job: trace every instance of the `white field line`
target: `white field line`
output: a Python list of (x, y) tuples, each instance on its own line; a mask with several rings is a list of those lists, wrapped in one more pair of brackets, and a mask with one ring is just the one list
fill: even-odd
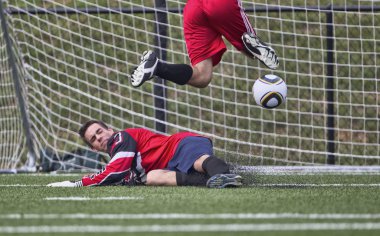
[(215, 214), (190, 214), (176, 213), (162, 214), (158, 213), (136, 214), (89, 214), (85, 213), (65, 214), (21, 214), (15, 213), (13, 214), (0, 214), (0, 219), (27, 219), (25, 220), (34, 219), (92, 219), (111, 220), (118, 219), (122, 220), (127, 219), (198, 219), (303, 219), (307, 220), (312, 219), (332, 219), (336, 220), (351, 219), (380, 219), (380, 214), (315, 214), (317, 213), (310, 214), (288, 213), (239, 213), (235, 214), (231, 213)]
[(29, 184), (31, 185), (25, 184), (0, 184), (0, 187), (42, 187), (47, 185), (35, 185)]
[(36, 226), (6, 226), (0, 227), (0, 233), (49, 233), (118, 233), (122, 232), (126, 233), (147, 232), (227, 232), (250, 231), (307, 231), (312, 230), (316, 231), (327, 230), (380, 230), (380, 223), (374, 222), (363, 223), (353, 222), (347, 223), (303, 223), (281, 224), (200, 224), (178, 225), (133, 225), (129, 226), (113, 225), (105, 226), (87, 225), (50, 226), (46, 225)]
[(17, 173), (17, 176), (35, 176), (46, 177), (53, 176), (76, 177), (83, 177), (83, 175), (89, 173), (93, 171), (95, 172), (99, 170), (88, 170), (87, 172), (77, 173), (59, 173), (55, 172), (45, 173)]
[(87, 197), (48, 197), (44, 198), (44, 200), (63, 201), (81, 201), (100, 200), (112, 201), (117, 200), (141, 200), (144, 198), (140, 197), (131, 197), (125, 196), (127, 197), (97, 197), (93, 198)]
[[(306, 187), (380, 187), (380, 183), (376, 183), (362, 184), (358, 183), (354, 184), (348, 184), (350, 183), (344, 184), (333, 184), (335, 183), (327, 184), (321, 184), (307, 183), (303, 184), (291, 183), (278, 183), (274, 184), (251, 184), (247, 186), (256, 187)], [(37, 185), (17, 184), (0, 184), (0, 187), (48, 187), (45, 185)]]

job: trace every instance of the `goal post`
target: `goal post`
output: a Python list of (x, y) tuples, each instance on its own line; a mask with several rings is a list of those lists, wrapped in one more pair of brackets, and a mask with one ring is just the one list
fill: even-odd
[[(258, 35), (275, 49), (280, 59), (280, 68), (272, 72), (257, 61), (247, 58), (227, 43), (228, 49), (219, 65), (215, 68), (212, 82), (207, 88), (197, 89), (190, 86), (181, 86), (159, 80), (152, 80), (137, 88), (131, 87), (128, 77), (134, 67), (138, 65), (142, 52), (148, 49), (157, 51), (162, 59), (172, 63), (189, 63), (183, 32), (183, 10), (186, 0), (124, 1), (35, 1), (9, 0), (4, 2), (7, 22), (11, 29), (10, 37), (14, 42), (21, 57), (17, 64), (27, 80), (22, 82), (33, 141), (38, 166), (45, 160), (61, 164), (63, 169), (87, 170), (104, 163), (104, 159), (92, 153), (87, 156), (89, 150), (76, 133), (82, 123), (90, 119), (102, 120), (118, 130), (130, 127), (142, 127), (168, 134), (180, 131), (190, 131), (209, 136), (213, 140), (216, 154), (231, 163), (244, 166), (277, 165), (325, 165), (380, 166), (380, 83), (378, 79), (380, 75), (380, 7), (377, 1), (356, 1), (298, 0), (289, 2), (258, 0), (253, 2), (243, 0), (242, 5)], [(256, 105), (252, 93), (252, 85), (259, 76), (274, 73), (284, 79), (288, 86), (288, 102), (277, 108), (269, 111)], [(19, 140), (1, 138), (1, 146), (23, 144), (23, 156), (26, 149), (26, 138), (20, 126), (22, 120), (20, 111), (2, 102), (1, 117), (12, 114), (7, 120), (18, 124), (4, 126), (9, 134), (15, 126), (19, 128), (16, 135)], [(0, 98), (6, 99), (11, 73), (9, 66), (1, 66)], [(3, 33), (0, 39), (0, 63), (8, 63)], [(92, 161), (95, 165), (84, 164), (83, 160)], [(13, 87), (12, 96), (17, 96)], [(19, 156), (12, 161), (19, 162)]]
[[(20, 73), (20, 67), (22, 63), (17, 63), (16, 57), (15, 55), (18, 50), (13, 45), (9, 32), (2, 3), (0, 5), (0, 18), (1, 34), (2, 34), (0, 46), (1, 54), (5, 56), (0, 57), (1, 63), (2, 71), (1, 92), (0, 101), (2, 102), (0, 124), (2, 140), (0, 166), (0, 173), (7, 173), (16, 171), (20, 164), (22, 165), (19, 171), (35, 171), (35, 153), (33, 147), (29, 121), (25, 103), (25, 97), (26, 97), (23, 84), (21, 83), (22, 77)], [(23, 151), (24, 147), (28, 150)], [(20, 131), (20, 125), (22, 128)]]

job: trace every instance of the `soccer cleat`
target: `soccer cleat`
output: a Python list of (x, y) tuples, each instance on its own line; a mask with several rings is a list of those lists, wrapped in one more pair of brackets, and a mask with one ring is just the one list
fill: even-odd
[(237, 187), (242, 185), (242, 178), (240, 175), (234, 174), (217, 174), (213, 176), (207, 181), (206, 186), (209, 188), (218, 188), (233, 187)]
[(260, 40), (257, 36), (252, 34), (247, 33), (243, 33), (242, 40), (246, 50), (249, 53), (259, 60), (270, 69), (275, 69), (279, 66), (279, 61), (274, 49), (262, 42)]
[(149, 80), (153, 77), (158, 63), (158, 59), (156, 55), (153, 51), (145, 51), (141, 57), (141, 61), (139, 65), (133, 72), (131, 76), (131, 82), (134, 87), (138, 87), (142, 85), (145, 81)]

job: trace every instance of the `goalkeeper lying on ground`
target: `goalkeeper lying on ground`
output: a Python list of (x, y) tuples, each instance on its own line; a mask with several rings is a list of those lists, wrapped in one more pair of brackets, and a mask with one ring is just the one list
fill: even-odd
[(211, 140), (207, 138), (197, 134), (189, 132), (182, 132), (169, 136), (158, 134), (142, 128), (129, 128), (122, 131), (116, 132), (101, 121), (92, 120), (87, 122), (80, 128), (79, 133), (83, 140), (94, 150), (108, 153), (111, 158), (110, 162), (99, 172), (91, 175), (85, 176), (80, 181), (66, 181), (48, 184), (48, 186), (55, 187), (70, 187), (93, 186), (120, 185), (136, 185), (140, 184), (151, 185), (186, 186), (206, 186), (212, 188), (222, 188), (242, 185), (242, 180), (241, 176), (235, 174), (231, 174), (228, 165), (222, 160), (213, 155), (213, 148)]

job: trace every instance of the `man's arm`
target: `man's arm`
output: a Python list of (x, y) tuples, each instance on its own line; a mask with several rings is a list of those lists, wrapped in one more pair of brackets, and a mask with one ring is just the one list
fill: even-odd
[(111, 159), (109, 163), (102, 170), (97, 173), (88, 176), (84, 176), (81, 180), (73, 182), (69, 181), (58, 182), (49, 184), (48, 186), (53, 187), (75, 187), (90, 186), (109, 185), (113, 185), (118, 183), (122, 181), (126, 177), (130, 170), (136, 150), (136, 142), (126, 131), (121, 131), (112, 136), (112, 140), (108, 144), (109, 148), (109, 152)]
[[(125, 185), (129, 186), (142, 185), (142, 183), (137, 180), (136, 175), (131, 169), (127, 174), (123, 180), (118, 183), (111, 184), (114, 185)], [(82, 180), (78, 180), (80, 181), (67, 181), (57, 182), (51, 183), (46, 186), (51, 187), (83, 187)], [(149, 172), (148, 175), (149, 177)]]

